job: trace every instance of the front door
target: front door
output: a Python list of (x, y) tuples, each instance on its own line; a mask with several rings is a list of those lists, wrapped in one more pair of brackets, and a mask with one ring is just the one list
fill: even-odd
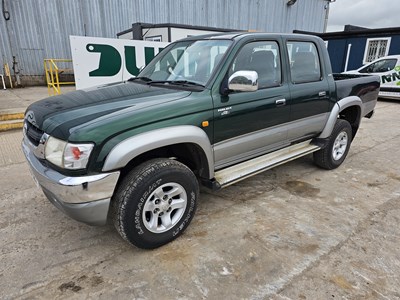
[(258, 90), (253, 92), (231, 92), (226, 96), (217, 95), (213, 96), (214, 104), (214, 148), (215, 164), (217, 169), (269, 152), (287, 145), (287, 131), (283, 124), (289, 121), (290, 108), (288, 87), (281, 70), (281, 51), (277, 41), (254, 41), (246, 44), (239, 50), (228, 71), (230, 77), (234, 72), (242, 70), (258, 72)]

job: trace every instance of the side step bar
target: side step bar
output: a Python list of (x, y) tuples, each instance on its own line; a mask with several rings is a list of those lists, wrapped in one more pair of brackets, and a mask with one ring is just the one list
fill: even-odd
[(267, 154), (221, 170), (215, 173), (215, 177), (221, 188), (225, 187), (262, 172), (277, 166), (306, 155), (321, 149), (319, 146), (311, 144), (311, 140), (310, 140), (296, 144), (274, 152)]

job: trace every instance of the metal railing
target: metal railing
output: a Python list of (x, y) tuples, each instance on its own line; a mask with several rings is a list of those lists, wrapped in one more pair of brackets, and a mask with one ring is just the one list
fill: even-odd
[(72, 81), (63, 82), (60, 82), (60, 74), (61, 74), (65, 72), (72, 71), (72, 69), (63, 68), (59, 68), (58, 63), (71, 63), (73, 59), (44, 59), (44, 66), (46, 79), (48, 90), (49, 95), (54, 94), (52, 95), (57, 95), (61, 94), (61, 90), (60, 86), (63, 85), (71, 85), (76, 83)]

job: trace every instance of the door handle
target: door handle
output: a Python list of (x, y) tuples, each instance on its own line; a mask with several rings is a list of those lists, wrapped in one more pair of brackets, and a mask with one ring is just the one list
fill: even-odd
[(286, 99), (280, 99), (275, 101), (276, 105), (277, 106), (282, 106), (286, 105)]
[(325, 97), (327, 93), (325, 92), (327, 91), (322, 91), (320, 92), (319, 93), (319, 97)]

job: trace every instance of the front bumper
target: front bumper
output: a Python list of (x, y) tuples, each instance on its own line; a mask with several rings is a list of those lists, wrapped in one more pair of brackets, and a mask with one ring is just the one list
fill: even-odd
[(104, 225), (106, 222), (111, 198), (114, 192), (119, 176), (120, 172), (103, 173), (90, 176), (70, 177), (61, 174), (43, 165), (40, 161), (34, 154), (35, 148), (25, 136), (22, 143), (22, 148), (28, 162), (29, 162), (32, 173), (38, 184), (42, 189), (47, 198), (59, 209), (71, 218), (90, 225)]

